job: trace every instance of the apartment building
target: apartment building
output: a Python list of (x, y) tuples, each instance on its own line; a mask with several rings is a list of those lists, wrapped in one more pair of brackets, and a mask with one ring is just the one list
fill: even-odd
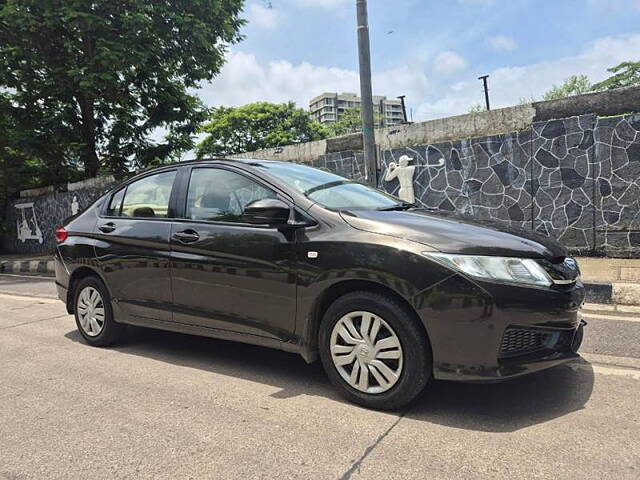
[[(333, 123), (340, 119), (343, 113), (349, 109), (361, 106), (361, 99), (356, 93), (334, 93), (326, 92), (314, 98), (310, 102), (310, 110), (312, 117), (317, 121), (323, 124), (328, 124)], [(384, 96), (373, 96), (374, 114), (379, 114), (379, 118), (383, 122), (376, 122), (376, 127), (389, 126), (400, 124), (404, 121), (401, 100), (388, 99)]]

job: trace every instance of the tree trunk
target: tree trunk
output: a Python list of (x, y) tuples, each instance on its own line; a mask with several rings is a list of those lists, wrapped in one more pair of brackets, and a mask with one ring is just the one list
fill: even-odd
[[(81, 132), (84, 145), (81, 158), (85, 168), (85, 178), (92, 178), (97, 176), (99, 168), (99, 159), (96, 150), (96, 127), (94, 105), (94, 98), (84, 93), (80, 93), (75, 96), (81, 109), (82, 123)], [(82, 48), (86, 64), (90, 66), (95, 57), (95, 40), (89, 32), (89, 28), (85, 26), (82, 36)]]
[(81, 129), (82, 139), (84, 144), (81, 158), (84, 165), (86, 178), (92, 178), (97, 176), (99, 168), (99, 159), (96, 150), (96, 130), (93, 104), (81, 94), (76, 97), (80, 107), (82, 119), (82, 125)]

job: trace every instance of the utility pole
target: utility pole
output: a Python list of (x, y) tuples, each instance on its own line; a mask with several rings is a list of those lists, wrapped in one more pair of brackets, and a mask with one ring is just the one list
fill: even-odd
[(401, 102), (402, 111), (403, 115), (403, 123), (407, 124), (408, 122), (406, 107), (405, 100), (406, 96), (404, 95), (402, 95), (397, 97)]
[(485, 97), (486, 105), (486, 110), (489, 111), (490, 109), (489, 93), (488, 88), (488, 81), (489, 75), (486, 75), (478, 77), (478, 80), (482, 80), (483, 81)]
[(362, 127), (364, 150), (365, 169), (368, 182), (373, 185), (377, 185), (377, 166), (375, 140), (372, 86), (371, 79), (372, 75), (371, 70), (370, 47), (367, 6), (367, 0), (357, 0), (357, 26), (360, 78), (362, 108), (361, 109), (363, 129)]

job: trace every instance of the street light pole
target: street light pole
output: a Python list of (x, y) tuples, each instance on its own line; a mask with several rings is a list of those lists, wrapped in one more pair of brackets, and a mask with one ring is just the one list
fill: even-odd
[(486, 110), (489, 111), (490, 109), (489, 93), (488, 88), (488, 81), (489, 75), (479, 76), (478, 80), (482, 80), (483, 82), (485, 96), (486, 106)]
[(370, 44), (368, 23), (367, 0), (357, 0), (357, 25), (360, 76), (361, 96), (361, 111), (363, 128), (362, 129), (364, 149), (365, 169), (368, 183), (377, 185), (377, 169), (374, 124), (373, 101), (371, 75)]

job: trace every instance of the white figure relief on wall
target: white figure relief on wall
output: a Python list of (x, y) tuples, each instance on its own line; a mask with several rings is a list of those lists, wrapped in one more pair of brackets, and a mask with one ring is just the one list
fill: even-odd
[(17, 238), (23, 243), (28, 240), (37, 240), (41, 245), (43, 242), (43, 236), (38, 224), (34, 208), (34, 203), (28, 203), (16, 204), (15, 207), (20, 213), (20, 218), (16, 221), (17, 225)]
[(413, 159), (407, 155), (402, 155), (399, 159), (398, 165), (394, 161), (389, 164), (387, 172), (384, 178), (385, 181), (389, 182), (397, 178), (400, 186), (398, 197), (402, 200), (413, 205), (415, 202), (415, 196), (413, 183), (416, 167), (414, 166), (409, 166), (409, 163), (413, 161)]
[(71, 205), (71, 211), (72, 215), (76, 215), (78, 213), (79, 209), (79, 205), (76, 194), (75, 196), (74, 194)]

